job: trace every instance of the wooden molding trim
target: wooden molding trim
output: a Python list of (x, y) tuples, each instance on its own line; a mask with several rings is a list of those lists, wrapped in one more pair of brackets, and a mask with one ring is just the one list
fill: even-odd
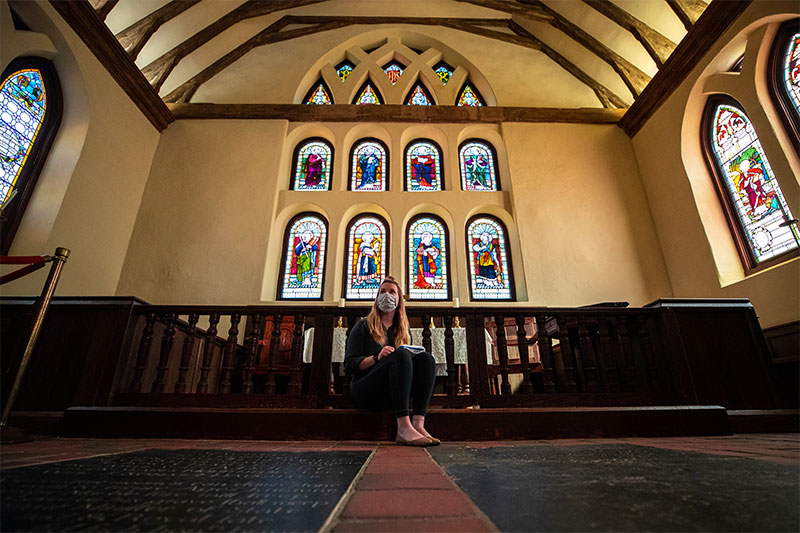
[(620, 120), (626, 110), (620, 109), (588, 108), (548, 108), (500, 107), (417, 106), (397, 105), (364, 106), (341, 104), (319, 106), (300, 104), (235, 104), (181, 103), (167, 105), (177, 119), (281, 119), (293, 122), (388, 122), (453, 123), (495, 123), (512, 122), (535, 123), (548, 122), (557, 123), (614, 124)]
[(753, 0), (728, 0), (712, 2), (690, 31), (676, 48), (674, 52), (654, 77), (652, 81), (628, 110), (618, 124), (630, 137), (634, 136), (661, 105), (683, 81), (709, 49), (750, 4)]
[(68, 1), (50, 0), (51, 4), (83, 41), (145, 116), (158, 131), (163, 131), (175, 118), (150, 85), (108, 28), (97, 15), (93, 7), (87, 0), (74, 0)]

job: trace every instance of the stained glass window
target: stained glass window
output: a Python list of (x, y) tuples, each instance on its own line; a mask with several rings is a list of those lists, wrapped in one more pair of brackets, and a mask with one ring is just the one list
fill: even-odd
[(322, 291), (327, 239), (327, 222), (319, 215), (312, 213), (304, 213), (293, 218), (289, 225), (285, 241), (286, 245), (283, 256), (284, 272), (279, 292), (281, 299), (322, 299)]
[(344, 60), (335, 67), (338, 76), (344, 83), (355, 67), (355, 64), (354, 64), (348, 60)]
[(404, 103), (407, 105), (434, 105), (434, 100), (426, 88), (422, 84), (418, 82), (412, 88), (409, 92)]
[(800, 238), (796, 225), (789, 222), (793, 218), (754, 129), (746, 114), (732, 99), (718, 98), (710, 101), (706, 112), (711, 117), (710, 144), (715, 158), (719, 178), (732, 207), (733, 215), (738, 222), (752, 260), (749, 266), (754, 267), (769, 259), (798, 249)]
[(331, 92), (326, 83), (320, 78), (312, 87), (310, 91), (307, 94), (304, 100), (305, 104), (310, 105), (330, 105), (334, 103), (331, 96)]
[(470, 270), (470, 286), (473, 300), (512, 300), (511, 286), (512, 280), (507, 250), (506, 235), (504, 227), (500, 221), (492, 217), (484, 216), (479, 216), (472, 219), (467, 228), (467, 242), (468, 262)]
[(393, 60), (383, 66), (383, 69), (392, 84), (392, 85), (396, 84), (406, 67), (397, 60)]
[(294, 160), (294, 178), (292, 184), (292, 190), (329, 190), (333, 155), (332, 145), (323, 139), (315, 138), (307, 139), (299, 144), (295, 151)]
[(459, 158), (462, 189), (472, 191), (492, 191), (499, 190), (496, 177), (496, 168), (493, 148), (483, 140), (471, 139), (463, 142), (459, 150)]
[(476, 107), (485, 105), (483, 98), (480, 94), (468, 80), (462, 88), (456, 100), (456, 106), (471, 106)]
[(409, 224), (407, 237), (408, 269), (409, 277), (407, 287), (409, 287), (409, 298), (427, 300), (449, 300), (449, 283), (447, 242), (445, 226), (440, 218), (429, 215), (414, 217)]
[(788, 39), (784, 54), (783, 79), (786, 91), (789, 96), (796, 113), (800, 113), (800, 30)]
[(351, 169), (350, 190), (357, 191), (386, 191), (388, 187), (388, 150), (382, 142), (376, 139), (362, 139), (356, 143), (352, 151), (350, 167)]
[(442, 191), (442, 160), (441, 151), (436, 143), (430, 140), (424, 139), (413, 142), (406, 149), (405, 164), (406, 179), (405, 188), (409, 191)]
[(774, 40), (768, 64), (768, 85), (769, 91), (778, 109), (779, 115), (791, 138), (794, 149), (800, 153), (800, 27), (796, 18), (787, 21), (780, 26)]
[(347, 258), (344, 293), (347, 299), (364, 300), (371, 300), (376, 297), (379, 284), (388, 272), (387, 265), (388, 235), (385, 221), (377, 215), (367, 214), (353, 219), (348, 227), (347, 236)]
[(450, 79), (454, 71), (453, 67), (443, 61), (441, 61), (435, 65), (434, 65), (433, 69), (444, 86), (446, 85)]
[(353, 102), (355, 105), (381, 105), (383, 102), (382, 98), (373, 84), (368, 79), (362, 86), (357, 93), (357, 95)]

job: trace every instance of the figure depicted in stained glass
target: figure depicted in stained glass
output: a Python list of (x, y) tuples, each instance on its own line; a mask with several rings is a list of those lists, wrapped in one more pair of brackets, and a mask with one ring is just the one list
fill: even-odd
[(460, 162), (462, 178), (462, 189), (467, 190), (488, 191), (497, 189), (495, 176), (494, 159), (491, 148), (486, 143), (475, 141), (464, 143), (460, 151)]
[(748, 217), (752, 220), (757, 220), (780, 208), (775, 192), (771, 190), (769, 192), (765, 191), (765, 174), (761, 158), (754, 146), (743, 152), (731, 165), (730, 171), (739, 192), (746, 204)]
[(353, 103), (357, 105), (378, 105), (382, 104), (382, 100), (376, 89), (371, 82), (367, 81), (359, 91)]
[(287, 246), (285, 270), (281, 293), (281, 298), (294, 299), (301, 299), (320, 298), (322, 294), (322, 279), (324, 264), (326, 229), (325, 222), (317, 216), (309, 214), (298, 218), (291, 225)]
[(329, 190), (330, 171), (332, 158), (332, 149), (326, 141), (312, 139), (299, 146), (296, 154), (294, 190)]
[(409, 226), (408, 244), (409, 262), (409, 295), (415, 299), (448, 299), (447, 272), (447, 256), (444, 227), (440, 220), (429, 215), (425, 215), (415, 219)]
[(346, 297), (352, 299), (365, 299), (374, 298), (380, 281), (385, 274), (386, 244), (387, 235), (384, 222), (374, 215), (366, 215), (354, 220), (348, 232), (348, 267), (346, 275)]
[(312, 283), (312, 274), (316, 271), (317, 265), (317, 253), (319, 249), (319, 237), (314, 235), (311, 231), (305, 230), (300, 236), (296, 238), (295, 251), (295, 270), (297, 281), (301, 286), (311, 287)]
[(505, 234), (499, 222), (487, 217), (474, 220), (468, 228), (468, 244), (470, 253), (472, 294), (474, 299), (510, 299), (511, 297), (506, 248)]
[(466, 81), (460, 92), (456, 101), (456, 106), (468, 106), (477, 107), (486, 105), (478, 92), (469, 82)]
[(433, 68), (438, 77), (442, 83), (442, 85), (446, 85), (450, 79), (453, 73), (454, 69), (450, 65), (443, 61), (439, 61)]
[(339, 64), (335, 67), (338, 75), (342, 82), (345, 82), (356, 66), (348, 60), (345, 60)]
[(373, 151), (365, 151), (367, 150), (361, 152), (358, 157), (358, 164), (361, 171), (361, 178), (357, 189), (363, 189), (368, 188), (376, 183), (377, 179), (377, 174), (380, 164), (380, 160), (377, 154)]
[(480, 233), (480, 241), (473, 245), (473, 250), (476, 254), (477, 277), (479, 286), (483, 285), (489, 288), (503, 287), (502, 267), (498, 259), (497, 250), (497, 245), (493, 242), (492, 235), (487, 231)]
[(410, 145), (407, 149), (406, 173), (407, 179), (406, 186), (407, 190), (416, 191), (430, 191), (441, 190), (441, 176), (440, 163), (441, 157), (439, 149), (430, 141), (419, 141)]
[(433, 105), (433, 100), (429, 95), (426, 90), (421, 84), (417, 83), (412, 89), (409, 94), (406, 100), (406, 105)]
[(320, 79), (312, 88), (307, 95), (305, 101), (306, 105), (330, 105), (334, 103), (330, 95), (330, 92), (325, 83)]
[(353, 152), (352, 159), (352, 163), (351, 190), (364, 191), (382, 191), (386, 189), (385, 181), (386, 163), (386, 151), (382, 145), (375, 141), (364, 141), (357, 145)]

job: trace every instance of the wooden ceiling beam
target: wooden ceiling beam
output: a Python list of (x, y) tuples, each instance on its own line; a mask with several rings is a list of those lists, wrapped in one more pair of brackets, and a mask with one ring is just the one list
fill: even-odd
[(101, 21), (105, 21), (108, 15), (111, 11), (117, 4), (120, 0), (90, 0), (91, 4)]
[(550, 22), (550, 16), (541, 10), (538, 6), (525, 3), (519, 3), (513, 0), (456, 0), (463, 3), (467, 3), (511, 14), (515, 14), (525, 16), (533, 20), (546, 23)]
[(156, 31), (165, 23), (201, 1), (199, 0), (173, 0), (115, 35), (117, 39), (134, 62), (141, 50)]
[(675, 49), (676, 44), (646, 24), (607, 0), (582, 0), (587, 4), (623, 28), (632, 33), (635, 38), (640, 41), (648, 53), (660, 68)]
[(688, 32), (693, 26), (708, 6), (706, 2), (702, 0), (665, 0), (684, 25)]

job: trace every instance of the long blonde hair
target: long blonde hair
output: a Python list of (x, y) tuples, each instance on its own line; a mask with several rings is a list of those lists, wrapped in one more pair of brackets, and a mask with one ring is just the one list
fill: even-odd
[[(406, 313), (404, 300), (402, 290), (396, 280), (391, 276), (387, 276), (381, 283), (379, 287), (386, 283), (392, 283), (397, 287), (398, 295), (398, 305), (395, 312), (393, 324), (396, 328), (394, 341), (396, 346), (404, 344), (410, 344), (410, 332), (408, 319)], [(377, 306), (377, 296), (371, 310), (367, 317), (367, 323), (371, 334), (374, 340), (379, 344), (383, 345), (386, 340), (384, 329), (381, 318), (383, 313)]]

